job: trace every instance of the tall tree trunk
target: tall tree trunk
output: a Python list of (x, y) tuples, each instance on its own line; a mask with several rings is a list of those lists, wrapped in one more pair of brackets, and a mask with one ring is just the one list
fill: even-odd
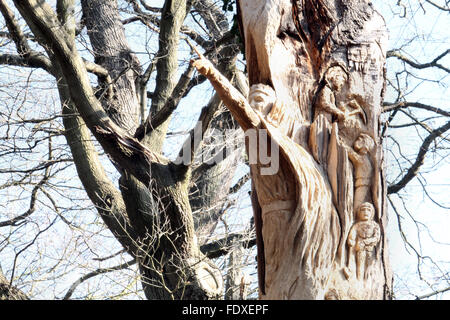
[[(281, 151), (278, 155), (272, 148), (271, 161), (278, 161), (279, 169), (269, 173), (261, 155), (250, 165), (253, 183), (253, 203), (258, 242), (258, 262), (261, 299), (389, 299), (391, 295), (391, 274), (387, 257), (385, 184), (382, 147), (379, 129), (379, 120), (384, 90), (385, 47), (387, 36), (384, 20), (367, 1), (347, 0), (281, 0), (275, 1), (239, 0), (238, 5), (238, 16), (245, 44), (250, 90), (248, 101), (241, 95), (203, 58), (193, 63), (201, 73), (207, 76), (224, 102), (244, 129), (265, 129), (276, 147)], [(246, 142), (249, 156), (267, 148), (267, 139), (259, 138), (257, 143), (251, 139)]]

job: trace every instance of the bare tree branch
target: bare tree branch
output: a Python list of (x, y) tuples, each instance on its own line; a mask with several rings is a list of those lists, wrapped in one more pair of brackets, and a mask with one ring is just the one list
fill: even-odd
[(434, 67), (438, 68), (448, 73), (450, 73), (450, 69), (449, 69), (438, 63), (438, 61), (444, 57), (449, 53), (450, 53), (450, 49), (448, 49), (445, 51), (430, 62), (426, 63), (418, 63), (413, 61), (402, 54), (397, 50), (391, 50), (387, 52), (387, 58), (394, 57), (395, 57), (406, 63), (411, 66), (417, 69), (423, 69), (427, 68)]
[(49, 177), (46, 175), (33, 189), (31, 193), (31, 197), (30, 202), (29, 209), (27, 210), (23, 213), (9, 220), (0, 222), (0, 227), (11, 226), (17, 226), (19, 222), (25, 219), (31, 215), (35, 210), (36, 209), (37, 193), (41, 187), (45, 184)]
[(249, 233), (243, 232), (245, 233), (235, 233), (231, 234), (224, 238), (201, 246), (200, 250), (210, 259), (217, 258), (221, 256), (226, 255), (232, 247), (232, 244), (236, 241), (242, 241), (243, 247), (246, 248), (250, 248), (256, 245), (256, 237), (249, 238)]
[(165, 104), (151, 119), (147, 118), (146, 122), (142, 125), (138, 127), (134, 136), (137, 140), (142, 140), (144, 136), (162, 124), (167, 121), (177, 107), (187, 89), (194, 71), (194, 68), (191, 64), (187, 69), (181, 76), (177, 84), (173, 90), (171, 95), (167, 100)]
[(426, 2), (439, 9), (443, 11), (450, 12), (450, 7), (448, 5), (448, 1), (446, 2), (446, 6), (444, 6), (437, 4), (433, 1), (429, 0), (425, 0)]
[(113, 267), (107, 268), (100, 268), (89, 273), (83, 276), (71, 285), (71, 286), (63, 298), (63, 300), (67, 300), (71, 297), (78, 286), (85, 281), (89, 279), (98, 275), (114, 271), (125, 269), (135, 264), (137, 259), (133, 259), (127, 262)]
[(411, 102), (403, 101), (395, 103), (391, 102), (384, 102), (383, 105), (383, 112), (389, 112), (397, 109), (410, 107), (422, 109), (434, 112), (441, 115), (448, 117), (450, 117), (450, 112), (444, 110), (436, 107), (417, 102)]
[(420, 296), (416, 296), (416, 300), (421, 300), (429, 298), (438, 294), (443, 293), (449, 291), (450, 291), (450, 287), (448, 287), (446, 288), (437, 290), (431, 293)]
[(426, 137), (421, 146), (418, 153), (415, 161), (412, 165), (407, 171), (405, 175), (396, 183), (392, 185), (388, 186), (388, 191), (387, 189), (388, 194), (396, 193), (406, 186), (417, 174), (421, 166), (423, 165), (425, 158), (430, 146), (436, 138), (440, 137), (445, 132), (450, 129), (450, 120), (447, 123), (440, 127), (434, 130)]
[(27, 42), (26, 36), (24, 35), (17, 22), (11, 9), (7, 5), (5, 0), (0, 0), (0, 11), (3, 16), (11, 38), (14, 42), (18, 51), (19, 55), (24, 56), (31, 54), (31, 50)]
[(247, 174), (240, 178), (230, 189), (230, 194), (235, 193), (248, 181), (250, 180), (250, 175), (248, 172)]
[(52, 65), (49, 59), (42, 55), (37, 55), (25, 57), (19, 55), (7, 54), (0, 54), (0, 64), (4, 64), (14, 66), (34, 68), (40, 68), (52, 74), (53, 74)]

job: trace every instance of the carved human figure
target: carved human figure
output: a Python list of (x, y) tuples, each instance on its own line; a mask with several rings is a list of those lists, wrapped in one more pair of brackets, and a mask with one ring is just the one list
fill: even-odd
[(344, 120), (346, 116), (344, 104), (337, 102), (336, 95), (341, 91), (347, 80), (347, 76), (343, 69), (339, 66), (335, 66), (328, 69), (325, 75), (325, 85), (319, 93), (315, 106), (316, 110), (315, 119), (319, 113), (327, 112), (330, 116), (327, 117), (330, 122), (332, 122), (331, 115), (337, 116), (338, 121)]
[[(274, 282), (270, 275), (275, 274), (282, 259), (281, 254), (283, 250), (278, 244), (283, 242), (283, 234), (270, 231), (277, 230), (285, 230), (296, 205), (295, 188), (295, 182), (293, 176), (287, 170), (288, 166), (282, 164), (276, 174), (268, 175), (261, 175), (258, 179), (254, 179), (259, 204), (261, 208), (262, 229), (256, 232), (262, 232), (264, 242), (265, 272), (269, 275), (265, 279), (265, 287), (269, 288)], [(284, 134), (290, 136), (292, 133), (292, 118), (288, 116), (278, 117), (280, 105), (276, 98), (275, 92), (270, 86), (262, 84), (257, 84), (250, 87), (248, 101), (251, 107), (256, 111), (262, 114), (263, 118), (272, 124), (277, 125)], [(251, 172), (260, 171), (264, 165), (259, 161), (257, 164), (251, 165)], [(274, 154), (271, 156), (280, 156)]]
[(365, 202), (359, 206), (357, 213), (357, 221), (351, 228), (348, 236), (347, 243), (350, 249), (350, 253), (353, 249), (355, 255), (356, 271), (356, 275), (359, 280), (363, 277), (365, 272), (371, 263), (372, 253), (375, 247), (380, 240), (380, 226), (373, 220), (375, 211), (373, 206), (370, 202)]
[(372, 181), (374, 177), (374, 170), (371, 158), (370, 152), (375, 146), (374, 140), (367, 134), (361, 133), (355, 141), (352, 148), (346, 147), (349, 156), (354, 168), (354, 193), (353, 200), (354, 208), (358, 208), (362, 203), (370, 200)]

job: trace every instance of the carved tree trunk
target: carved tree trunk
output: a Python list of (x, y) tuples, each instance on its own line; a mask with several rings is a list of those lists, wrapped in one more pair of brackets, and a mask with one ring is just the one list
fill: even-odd
[[(250, 166), (253, 185), (253, 203), (257, 232), (260, 299), (390, 299), (392, 279), (387, 258), (385, 182), (384, 178), (382, 144), (379, 132), (379, 120), (384, 90), (385, 47), (387, 36), (384, 20), (368, 1), (348, 0), (239, 0), (238, 5), (238, 16), (244, 41), (250, 88), (248, 100), (237, 93), (212, 65), (202, 58), (194, 62), (194, 66), (208, 78), (243, 129), (264, 129), (279, 149), (279, 154), (271, 150), (270, 159), (279, 161), (279, 169), (274, 173), (267, 174), (267, 164), (259, 158)], [(260, 139), (256, 145), (249, 139), (246, 146), (249, 154), (265, 149), (266, 140)]]

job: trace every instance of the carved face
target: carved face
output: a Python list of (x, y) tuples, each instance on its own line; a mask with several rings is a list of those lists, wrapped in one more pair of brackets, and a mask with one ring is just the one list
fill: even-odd
[(373, 205), (368, 202), (364, 202), (359, 208), (358, 211), (358, 215), (357, 217), (359, 221), (368, 221), (373, 219), (374, 215), (374, 210)]
[(354, 149), (361, 154), (365, 154), (370, 150), (373, 148), (374, 144), (373, 140), (369, 135), (365, 134), (362, 134), (355, 140), (354, 145)]
[(276, 99), (274, 90), (270, 86), (261, 84), (257, 84), (251, 86), (248, 100), (250, 105), (255, 109), (261, 112), (265, 115), (271, 110), (272, 106)]
[(340, 91), (344, 85), (347, 80), (347, 77), (344, 71), (339, 67), (333, 67), (327, 71), (327, 75), (326, 78), (329, 84), (332, 88), (333, 90)]

